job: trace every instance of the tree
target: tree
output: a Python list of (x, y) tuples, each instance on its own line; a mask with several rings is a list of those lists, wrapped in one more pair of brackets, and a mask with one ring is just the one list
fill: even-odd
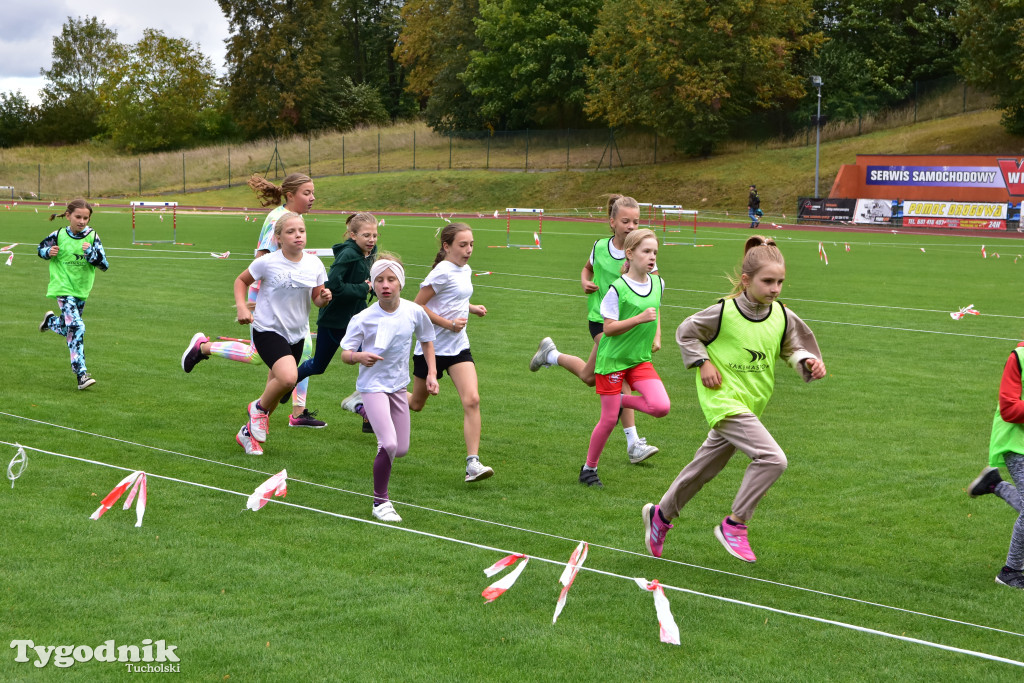
[(1019, 3), (1010, 3), (979, 0), (967, 0), (962, 4), (955, 22), (961, 43), (958, 55), (958, 71), (969, 83), (995, 95), (998, 107), (1003, 110), (1001, 123), (1008, 132), (1024, 136), (1024, 20), (1021, 16)]
[(424, 103), (423, 115), (427, 122), (435, 131), (447, 133), (481, 128), (483, 122), (479, 113), (483, 102), (472, 95), (460, 75), (467, 69), (472, 51), (482, 49), (482, 43), (476, 36), (474, 19), (480, 14), (477, 0), (409, 0), (402, 9), (403, 27), (394, 51), (395, 58), (406, 68), (407, 82), (406, 89)]
[(808, 83), (804, 74), (793, 71), (799, 55), (815, 51), (822, 39), (821, 34), (805, 32), (811, 15), (810, 0), (772, 0), (754, 3), (744, 0), (726, 0), (714, 3), (697, 0), (607, 0), (591, 40), (592, 67), (587, 68), (589, 91), (586, 106), (587, 114), (612, 126), (639, 124), (669, 133), (684, 150), (705, 154), (728, 135), (730, 127), (753, 111), (774, 109), (803, 96)]
[(50, 69), (41, 69), (40, 74), (46, 78), (42, 93), (39, 124), (35, 134), (42, 142), (72, 142), (93, 137), (101, 131), (98, 92), (112, 52), (117, 46), (117, 33), (95, 17), (77, 18), (69, 17), (62, 27), (61, 35), (53, 37), (52, 64)]
[(102, 108), (101, 120), (114, 144), (130, 152), (161, 150), (179, 148), (195, 141), (217, 136), (208, 128), (217, 120), (216, 97), (216, 77), (211, 60), (187, 39), (169, 37), (157, 30), (145, 29), (141, 40), (133, 46), (119, 46), (112, 54), (99, 91)]
[(28, 100), (20, 91), (0, 94), (0, 148), (12, 147), (24, 143), (29, 137), (30, 130), (35, 118), (35, 112)]
[(589, 62), (588, 49), (602, 1), (598, 0), (481, 0), (480, 18), (476, 20), (477, 33), (483, 48), (473, 51), (463, 77), (470, 92), (482, 101), (481, 114), (494, 127), (513, 128), (556, 125), (562, 127), (581, 120), (586, 82), (584, 70)]

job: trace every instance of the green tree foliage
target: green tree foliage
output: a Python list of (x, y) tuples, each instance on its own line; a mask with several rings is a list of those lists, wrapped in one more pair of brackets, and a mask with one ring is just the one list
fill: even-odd
[(965, 0), (960, 7), (956, 25), (961, 41), (958, 57), (960, 74), (971, 84), (994, 94), (999, 108), (1003, 110), (1002, 123), (1006, 131), (1024, 136), (1024, 15), (1024, 6), (1019, 2), (998, 2), (994, 0)]
[(806, 32), (811, 13), (810, 0), (727, 0), (713, 3), (700, 0), (607, 0), (590, 43), (594, 64), (587, 72), (590, 89), (586, 111), (613, 126), (640, 124), (668, 132), (681, 147), (691, 152), (707, 154), (728, 135), (730, 127), (753, 111), (771, 109), (804, 96), (808, 83), (804, 74), (794, 72), (794, 65), (800, 54), (813, 51), (822, 42), (821, 34)]
[(586, 84), (584, 69), (589, 62), (588, 49), (602, 1), (598, 0), (481, 0), (476, 32), (483, 47), (473, 51), (463, 77), (471, 93), (482, 101), (481, 114), (495, 128), (520, 128), (528, 126), (565, 126), (579, 122), (582, 118)]
[(915, 94), (915, 83), (953, 75), (958, 41), (953, 22), (959, 0), (942, 0), (925, 4), (916, 0), (815, 0), (815, 16), (813, 28), (823, 32), (829, 39), (816, 57), (807, 61), (805, 71), (821, 75), (826, 83), (827, 95), (823, 102), (832, 117), (846, 119), (904, 102)]
[(217, 120), (219, 114), (216, 108), (216, 76), (211, 62), (189, 40), (169, 37), (157, 30), (146, 29), (141, 40), (133, 46), (120, 46), (114, 50), (100, 86), (101, 120), (115, 145), (130, 152), (161, 150), (179, 148), (194, 141), (216, 137), (217, 131), (209, 129)]
[(0, 93), (0, 148), (17, 146), (28, 140), (30, 131), (34, 121), (36, 113), (26, 97), (18, 90), (18, 92)]
[(52, 68), (39, 71), (46, 79), (43, 89), (39, 120), (34, 135), (41, 142), (74, 142), (90, 138), (101, 132), (98, 90), (104, 79), (104, 70), (108, 65), (112, 52), (118, 45), (116, 31), (109, 28), (95, 17), (77, 18), (69, 17), (62, 27), (61, 34), (53, 38)]
[(471, 52), (483, 48), (477, 35), (474, 20), (479, 14), (478, 0), (409, 0), (402, 9), (403, 28), (394, 51), (396, 59), (405, 67), (407, 75), (407, 90), (416, 96), (424, 106), (423, 113), (425, 120), (434, 130), (446, 133), (477, 129), (484, 125), (479, 113), (483, 103), (471, 94), (460, 76), (469, 64)]

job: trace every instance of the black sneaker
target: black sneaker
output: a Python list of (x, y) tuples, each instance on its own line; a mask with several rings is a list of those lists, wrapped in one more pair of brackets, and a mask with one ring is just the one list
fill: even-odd
[(289, 416), (289, 427), (323, 428), (327, 426), (326, 422), (316, 418), (317, 411), (310, 411), (306, 409), (298, 416)]
[(78, 377), (78, 389), (83, 390), (96, 383), (96, 380), (90, 376), (87, 372)]
[(986, 467), (976, 479), (972, 481), (967, 490), (968, 494), (972, 497), (976, 497), (987, 494), (994, 493), (996, 486), (1003, 481), (997, 467)]
[(49, 328), (49, 324), (52, 317), (54, 317), (54, 311), (51, 310), (46, 312), (42, 321), (39, 326), (39, 330), (41, 333), (46, 332)]
[(584, 464), (581, 468), (579, 478), (579, 482), (589, 487), (594, 487), (603, 488), (603, 484), (599, 478), (596, 470), (588, 470)]
[(196, 364), (208, 358), (201, 351), (201, 344), (210, 340), (201, 332), (194, 334), (182, 355), (181, 360), (181, 367), (185, 373), (190, 373)]
[(1024, 589), (1024, 573), (1020, 570), (1014, 570), (1006, 566), (1004, 566), (995, 578), (996, 583), (1019, 589)]
[(375, 432), (374, 431), (371, 424), (368, 419), (364, 415), (362, 425), (362, 433), (367, 433), (371, 434)]

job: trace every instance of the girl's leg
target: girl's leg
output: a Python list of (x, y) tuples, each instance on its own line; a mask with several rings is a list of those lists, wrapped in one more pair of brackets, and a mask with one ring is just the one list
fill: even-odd
[[(658, 418), (666, 416), (670, 409), (670, 401), (663, 383), (658, 379), (649, 379), (636, 382), (633, 388), (640, 392), (641, 396), (635, 396), (631, 394), (624, 394), (622, 398), (622, 407), (636, 409)], [(626, 411), (624, 409), (623, 417)]]
[(749, 414), (726, 417), (715, 428), (737, 449), (747, 454), (751, 461), (746, 470), (739, 490), (732, 505), (732, 519), (743, 524), (751, 518), (759, 502), (769, 488), (781, 475), (787, 467), (788, 463), (784, 452), (756, 416)]
[(591, 387), (595, 386), (594, 370), (596, 362), (597, 340), (600, 336), (599, 334), (595, 341), (589, 357), (586, 361), (578, 357), (559, 352), (550, 338), (545, 338), (541, 343), (530, 364), (530, 369), (535, 372), (542, 367), (559, 366), (564, 368), (579, 378), (586, 385)]
[(84, 351), (84, 342), (85, 324), (81, 314), (84, 309), (85, 301), (72, 296), (56, 297), (60, 308), (60, 315), (50, 319), (50, 329), (65, 337), (69, 351), (71, 367), (76, 376), (80, 377), (87, 373)]
[(303, 361), (298, 369), (298, 381), (301, 382), (310, 376), (323, 374), (336, 354), (340, 347), (340, 343), (345, 331), (333, 328), (319, 327), (314, 353), (311, 359)]
[[(305, 410), (308, 385), (308, 377), (298, 381), (296, 366), (296, 380), (293, 386), (292, 397), (292, 415), (299, 418)], [(311, 336), (307, 330), (303, 346), (302, 353), (300, 357), (300, 363), (308, 361), (313, 357), (313, 344)]]
[(607, 440), (614, 428), (618, 418), (618, 413), (622, 399), (621, 394), (599, 394), (601, 405), (601, 416), (592, 433), (587, 455), (586, 468), (591, 469), (597, 469), (599, 459)]
[(1008, 482), (1001, 481), (995, 486), (994, 493), (1012, 507), (1019, 513), (1024, 513), (1024, 501), (1022, 501), (1017, 488)]
[[(1014, 525), (1005, 567), (1018, 571), (1024, 570), (1024, 512), (1018, 516)], [(1024, 455), (1008, 453), (1004, 456), (1007, 468), (1018, 490), (1024, 483)]]
[(221, 341), (222, 342), (206, 342), (200, 345), (200, 350), (203, 355), (208, 356), (215, 356), (238, 362), (254, 364), (261, 363), (262, 361), (255, 349), (255, 346), (250, 343)]
[(395, 448), (394, 457), (402, 457), (407, 454), (410, 446), (410, 439), (411, 427), (409, 409), (407, 397), (407, 392), (403, 390), (392, 394), (388, 394), (390, 416), (395, 434)]
[(692, 460), (680, 473), (663, 496), (659, 504), (661, 512), (667, 522), (677, 517), (680, 511), (706, 483), (715, 477), (726, 465), (736, 449), (717, 429), (711, 429), (704, 443), (699, 447)]
[(297, 375), (297, 368), (294, 356), (286, 355), (276, 361), (270, 371), (265, 389), (259, 400), (259, 405), (268, 415), (272, 413), (282, 398), (295, 388)]
[(429, 395), (426, 386), (425, 379), (413, 376), (413, 391), (407, 395), (409, 409), (416, 412), (421, 411), (428, 399)]
[(382, 393), (364, 393), (362, 397), (364, 409), (371, 420), (378, 442), (378, 447), (373, 466), (374, 496), (374, 504), (377, 505), (389, 499), (388, 488), (392, 466), (397, 450), (397, 438), (395, 426), (392, 422), (389, 395)]
[(478, 457), (481, 434), (481, 419), (478, 380), (475, 364), (471, 362), (461, 362), (449, 367), (448, 372), (459, 394), (464, 411), (464, 437), (467, 450), (467, 456)]

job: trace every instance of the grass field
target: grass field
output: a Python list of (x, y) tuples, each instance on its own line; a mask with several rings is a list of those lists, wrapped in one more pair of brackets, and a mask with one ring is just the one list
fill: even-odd
[[(777, 230), (789, 268), (782, 298), (815, 329), (830, 373), (826, 380), (806, 386), (784, 368), (763, 420), (789, 456), (790, 468), (765, 499), (750, 527), (758, 562), (747, 566), (723, 552), (711, 530), (728, 510), (746, 462), (740, 455), (682, 512), (659, 561), (644, 554), (640, 508), (659, 497), (707, 434), (692, 382), (671, 340), (679, 321), (723, 295), (746, 233), (741, 229), (701, 228), (699, 242), (711, 248), (663, 247), (658, 264), (668, 286), (662, 311), (665, 347), (654, 359), (674, 404), (666, 419), (638, 416), (639, 431), (662, 452), (639, 466), (628, 465), (622, 431), (616, 429), (602, 458), (603, 491), (584, 488), (575, 481), (600, 407), (592, 392), (562, 370), (527, 371), (539, 338), (551, 334), (564, 352), (589, 352), (578, 274), (593, 240), (607, 233), (601, 222), (545, 222), (543, 251), (505, 250), (505, 221), (474, 219), (476, 246), (475, 300), (490, 311), (468, 330), (480, 377), (484, 428), (481, 458), (497, 475), (476, 485), (464, 484), (461, 406), (450, 380), (413, 421), (412, 448), (393, 470), (391, 493), (405, 522), (390, 529), (368, 523), (374, 441), (337, 402), (352, 390), (356, 370), (339, 362), (310, 383), (309, 405), (330, 423), (324, 431), (288, 429), (284, 410), (274, 414), (264, 457), (246, 457), (234, 441), (247, 402), (262, 391), (265, 369), (214, 359), (183, 375), (178, 360), (191, 334), (246, 336), (233, 320), (231, 281), (246, 266), (257, 228), (236, 215), (179, 215), (178, 240), (196, 245), (132, 247), (128, 214), (99, 210), (92, 221), (107, 248), (112, 269), (99, 275), (85, 312), (88, 367), (99, 383), (77, 392), (62, 339), (35, 331), (45, 309), (47, 272), (34, 247), (56, 225), (23, 206), (0, 214), (0, 243), (19, 242), (12, 267), (1, 267), (0, 339), (9, 352), (0, 389), (0, 441), (149, 472), (149, 508), (142, 528), (117, 506), (97, 523), (88, 517), (125, 472), (30, 450), (28, 468), (11, 489), (1, 485), (0, 680), (38, 680), (54, 671), (15, 661), (10, 641), (29, 638), (39, 645), (141, 644), (145, 638), (174, 644), (186, 680), (1013, 680), (1021, 675), (1013, 665), (794, 616), (803, 615), (1014, 660), (1024, 660), (1019, 594), (992, 582), (1003, 561), (1015, 514), (993, 495), (971, 500), (964, 489), (984, 464), (999, 374), (1024, 325), (1019, 305), (1024, 241), (1005, 238)], [(432, 260), (439, 219), (387, 217), (380, 244), (405, 258), (410, 299)], [(697, 593), (667, 590), (682, 636), (682, 648), (661, 644), (651, 596), (623, 577), (645, 577)], [(507, 550), (535, 557), (514, 587), (494, 604), (483, 604), (484, 570)], [(586, 570), (579, 574), (557, 626), (551, 624), (561, 567), (537, 560), (565, 561), (581, 538), (592, 544)], [(241, 496), (284, 467), (292, 478), (285, 503), (249, 513)], [(64, 680), (121, 680), (125, 665), (90, 661), (64, 671)], [(323, 214), (308, 220), (312, 248), (341, 241), (342, 218)], [(970, 303), (983, 314), (954, 322), (947, 313)], [(140, 236), (169, 230), (150, 216)], [(156, 475), (217, 487), (225, 492), (159, 479)], [(831, 263), (818, 261), (818, 240), (823, 240)], [(532, 226), (515, 226), (529, 242)]]

